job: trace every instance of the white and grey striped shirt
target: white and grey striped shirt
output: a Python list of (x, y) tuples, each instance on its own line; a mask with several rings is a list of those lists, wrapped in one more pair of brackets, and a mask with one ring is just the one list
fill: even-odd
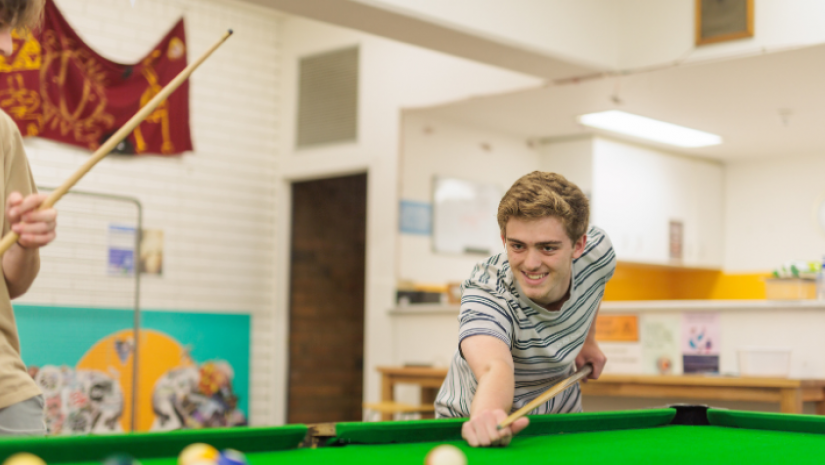
[[(584, 254), (573, 261), (570, 297), (558, 311), (548, 311), (523, 295), (512, 273), (505, 253), (500, 253), (476, 265), (469, 279), (464, 282), (460, 315), (459, 346), (465, 338), (477, 335), (486, 335), (498, 338), (510, 346), (514, 364), (515, 388), (513, 412), (573, 372), (575, 359), (582, 347), (603, 295), (605, 286), (615, 270), (615, 254), (610, 240), (601, 229), (591, 226), (587, 233), (587, 239)], [(436, 414), (438, 418), (469, 417), (471, 403), (477, 387), (477, 381), (468, 364), (457, 349), (446, 378), (435, 401)], [(580, 392), (577, 384), (534, 410), (530, 414), (565, 413), (581, 411)]]

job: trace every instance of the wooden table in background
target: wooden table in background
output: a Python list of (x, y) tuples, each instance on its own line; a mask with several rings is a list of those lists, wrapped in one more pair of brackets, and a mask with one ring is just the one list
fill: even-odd
[[(412, 366), (410, 367), (377, 367), (377, 371), (382, 374), (382, 401), (395, 401), (394, 389), (396, 384), (411, 384), (421, 386), (421, 393), (420, 404), (433, 404), (438, 390), (441, 386), (448, 372), (448, 368), (437, 368)], [(392, 414), (382, 414), (382, 421), (388, 421), (392, 420)], [(432, 418), (432, 414), (422, 414), (422, 418)]]
[[(595, 381), (591, 381), (582, 384), (582, 395), (635, 398), (673, 398), (695, 400), (749, 401), (779, 403), (781, 413), (803, 413), (803, 402), (816, 402), (816, 414), (825, 415), (825, 379), (754, 378), (693, 375), (671, 376), (645, 375), (606, 375)], [(394, 388), (396, 384), (413, 384), (421, 387), (421, 404), (433, 403), (438, 390), (447, 374), (447, 368), (411, 367), (377, 367), (382, 376), (382, 401), (395, 401)], [(383, 420), (391, 420), (391, 415), (382, 415)]]
[(778, 403), (782, 413), (803, 413), (803, 402), (809, 401), (816, 402), (816, 413), (825, 416), (825, 379), (754, 378), (694, 375), (672, 376), (642, 375), (614, 375), (602, 375), (599, 380), (582, 383), (582, 395), (596, 396), (646, 398), (676, 398), (698, 400), (752, 401)]

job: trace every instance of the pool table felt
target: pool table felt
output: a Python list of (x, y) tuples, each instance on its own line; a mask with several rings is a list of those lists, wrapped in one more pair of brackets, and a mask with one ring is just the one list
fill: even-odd
[[(472, 449), (461, 440), (396, 444), (362, 445), (293, 450), (269, 454), (265, 453), (249, 454), (251, 465), (285, 464), (289, 463), (305, 465), (322, 464), (351, 465), (391, 464), (396, 465), (423, 465), (426, 454), (437, 445), (447, 443), (461, 448), (467, 456), (469, 465), (542, 464), (609, 464), (613, 465), (634, 464), (750, 464), (821, 464), (825, 455), (825, 436), (811, 433), (797, 433), (742, 429), (714, 426), (661, 426), (650, 428), (516, 437), (507, 448)], [(148, 463), (144, 465), (172, 465)]]
[[(194, 442), (209, 442), (219, 448), (235, 448), (245, 452), (251, 465), (297, 464), (302, 465), (324, 464), (359, 465), (410, 464), (423, 465), (426, 454), (438, 444), (453, 444), (465, 451), (469, 464), (595, 463), (630, 464), (658, 462), (665, 465), (732, 463), (761, 464), (791, 463), (795, 464), (822, 463), (825, 456), (825, 418), (815, 416), (767, 414), (709, 409), (707, 416), (711, 426), (686, 426), (669, 424), (676, 414), (674, 408), (640, 411), (537, 416), (531, 418), (531, 425), (514, 439), (507, 448), (475, 449), (468, 447), (460, 437), (461, 420), (441, 420), (377, 423), (343, 423), (336, 425), (336, 436), (328, 446), (315, 449), (295, 449), (307, 428), (301, 425), (272, 428), (243, 428), (77, 438), (53, 438), (10, 441), (0, 439), (0, 453), (4, 456), (13, 449), (28, 450), (41, 456), (49, 463), (98, 464), (100, 459), (112, 451), (126, 452), (138, 457), (144, 465), (175, 465), (177, 453), (187, 444)], [(31, 447), (19, 447), (28, 443)]]
[[(329, 441), (329, 445), (342, 444), (369, 444), (398, 443), (461, 440), (461, 429), (464, 419), (448, 419), (450, 420), (389, 422), (383, 424), (358, 422), (350, 423), (337, 423), (336, 428), (336, 437)], [(671, 408), (661, 409), (599, 413), (585, 413), (570, 415), (543, 415), (530, 417), (530, 426), (520, 433), (521, 437), (527, 436), (602, 430), (634, 429), (668, 425), (676, 414), (676, 410)]]
[(4, 460), (12, 454), (22, 451), (34, 453), (48, 463), (95, 463), (99, 465), (104, 458), (115, 453), (129, 454), (143, 462), (154, 458), (175, 463), (178, 455), (186, 445), (198, 442), (205, 442), (219, 449), (232, 448), (247, 452), (266, 451), (268, 452), (296, 448), (306, 436), (308, 429), (306, 425), (289, 425), (280, 427), (250, 428), (228, 428), (151, 433), (118, 434), (78, 437), (62, 436), (41, 438), (16, 438), (10, 437), (0, 438), (0, 460)]
[(324, 449), (287, 451), (275, 457), (265, 454), (252, 458), (256, 463), (267, 464), (295, 462), (318, 463), (333, 462), (341, 465), (382, 463), (422, 465), (427, 452), (439, 444), (453, 444), (465, 451), (470, 465), (516, 463), (594, 463), (631, 464), (656, 462), (687, 463), (773, 463), (822, 463), (825, 456), (825, 418), (815, 416), (770, 414), (710, 409), (707, 416), (711, 426), (669, 425), (677, 411), (671, 408), (641, 411), (532, 416), (530, 425), (505, 448), (472, 449), (460, 437), (461, 420), (423, 421), (386, 423), (381, 425), (365, 423), (344, 423), (336, 426), (337, 436), (330, 444), (347, 444), (343, 447), (329, 447)]

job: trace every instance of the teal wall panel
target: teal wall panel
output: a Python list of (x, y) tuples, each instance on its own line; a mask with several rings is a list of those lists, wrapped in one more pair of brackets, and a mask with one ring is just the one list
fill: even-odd
[[(14, 308), (21, 342), (22, 357), (27, 365), (65, 365), (74, 367), (87, 351), (99, 340), (114, 333), (133, 327), (133, 311), (126, 309), (15, 304)], [(238, 408), (248, 416), (249, 379), (250, 371), (251, 318), (249, 314), (227, 313), (207, 313), (149, 310), (142, 310), (141, 314), (142, 328), (154, 330), (167, 334), (189, 349), (194, 362), (201, 363), (211, 360), (223, 360), (229, 363), (234, 371), (233, 390), (239, 397)]]

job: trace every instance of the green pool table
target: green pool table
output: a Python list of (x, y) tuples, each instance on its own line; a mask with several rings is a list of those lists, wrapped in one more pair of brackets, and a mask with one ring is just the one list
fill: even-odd
[(375, 423), (340, 423), (326, 429), (328, 437), (320, 438), (320, 447), (298, 447), (312, 434), (304, 424), (267, 428), (242, 428), (124, 435), (0, 440), (0, 459), (22, 450), (35, 453), (49, 463), (82, 464), (99, 463), (103, 457), (115, 452), (131, 453), (145, 465), (174, 465), (179, 451), (187, 445), (196, 442), (207, 442), (219, 448), (234, 448), (245, 452), (251, 465), (288, 464), (308, 465), (347, 464), (369, 465), (404, 464), (422, 465), (427, 452), (437, 445), (447, 443), (459, 446), (466, 453), (469, 465), (552, 464), (693, 464), (825, 464), (825, 417), (783, 414), (772, 414), (688, 407), (649, 410), (541, 416), (531, 417), (531, 425), (504, 448), (471, 449), (460, 438), (461, 420), (429, 420)]

